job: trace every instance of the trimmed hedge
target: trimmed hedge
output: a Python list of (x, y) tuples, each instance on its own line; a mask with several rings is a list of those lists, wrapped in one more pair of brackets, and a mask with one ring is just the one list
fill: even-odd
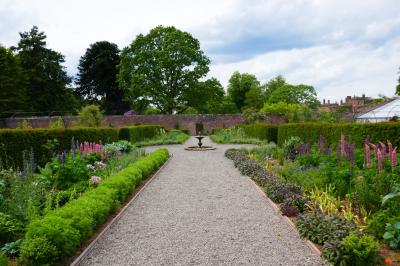
[[(138, 126), (131, 126), (118, 129), (107, 127), (86, 127), (59, 129), (0, 129), (0, 165), (16, 168), (19, 167), (21, 168), (23, 163), (22, 152), (25, 151), (29, 152), (32, 148), (34, 155), (35, 163), (42, 166), (50, 160), (54, 152), (60, 152), (71, 149), (71, 141), (73, 137), (77, 141), (82, 142), (86, 141), (93, 142), (99, 142), (100, 140), (104, 143), (110, 143), (121, 139), (136, 142), (152, 138), (161, 132), (164, 128), (158, 125), (140, 125)], [(48, 142), (52, 142), (57, 139), (57, 145), (55, 146)]]
[(33, 221), (28, 225), (25, 239), (21, 249), (20, 261), (27, 265), (35, 265), (50, 264), (72, 255), (77, 247), (84, 241), (90, 237), (99, 225), (105, 221), (110, 213), (114, 212), (120, 204), (133, 190), (141, 181), (159, 168), (168, 159), (169, 155), (167, 149), (159, 149), (137, 161), (100, 183), (98, 187), (85, 193), (79, 198), (68, 203), (62, 207), (49, 213), (41, 219)]
[(375, 143), (379, 141), (385, 142), (389, 139), (394, 146), (400, 146), (400, 123), (392, 122), (384, 122), (382, 123), (370, 123), (366, 124), (348, 123), (325, 124), (323, 123), (297, 123), (283, 124), (278, 127), (278, 145), (282, 145), (286, 139), (288, 139), (292, 136), (298, 136), (304, 141), (315, 143), (318, 141), (320, 134), (324, 136), (326, 142), (332, 144), (337, 144), (340, 140), (340, 136), (342, 132), (348, 138), (350, 138), (351, 142), (355, 143), (357, 147), (363, 147), (365, 139), (369, 134), (371, 142)]
[(257, 138), (262, 140), (266, 140), (269, 142), (277, 142), (278, 130), (278, 126), (273, 124), (257, 123), (253, 124), (240, 126), (244, 129), (246, 135), (253, 138)]
[(124, 140), (126, 140), (132, 142), (142, 141), (148, 139), (150, 139), (159, 134), (160, 134), (161, 130), (164, 130), (164, 127), (159, 125), (137, 125), (139, 126), (134, 126), (124, 127), (120, 128), (119, 133), (119, 139)]
[[(72, 138), (81, 142), (86, 141), (97, 142), (101, 140), (105, 143), (113, 142), (118, 140), (118, 133), (117, 129), (104, 127), (90, 128), (83, 128), (53, 129), (0, 129), (0, 163), (1, 163), (7, 166), (18, 167), (22, 166), (22, 153), (24, 150), (29, 151), (32, 147), (36, 164), (43, 165), (51, 158), (53, 152), (57, 151), (59, 152), (71, 149), (71, 142)], [(52, 141), (56, 139), (58, 143), (57, 150), (47, 148), (46, 145), (48, 141)]]

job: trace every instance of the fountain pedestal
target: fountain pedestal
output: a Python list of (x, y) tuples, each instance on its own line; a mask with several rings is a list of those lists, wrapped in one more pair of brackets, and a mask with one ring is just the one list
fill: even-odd
[(190, 146), (186, 148), (185, 149), (185, 150), (194, 151), (202, 151), (213, 150), (217, 149), (215, 147), (207, 146), (203, 146), (202, 139), (205, 137), (203, 136), (199, 135), (194, 137), (198, 139), (198, 143), (197, 146)]

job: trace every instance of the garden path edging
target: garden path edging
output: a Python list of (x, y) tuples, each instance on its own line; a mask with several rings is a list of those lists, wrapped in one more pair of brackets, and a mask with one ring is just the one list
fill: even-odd
[[(292, 229), (296, 234), (300, 236), (300, 235), (295, 225), (292, 220), (288, 217), (283, 215), (282, 214), (277, 204), (274, 203), (266, 194), (255, 181), (250, 178), (249, 177), (250, 182), (255, 186), (257, 191), (263, 196), (276, 212), (277, 214), (281, 216), (282, 219), (286, 221), (286, 222)], [(309, 240), (304, 240), (307, 245), (316, 255), (321, 256), (321, 252), (315, 244)]]
[(128, 208), (137, 198), (142, 192), (158, 175), (161, 170), (169, 163), (173, 156), (172, 152), (166, 162), (154, 173), (152, 175), (150, 179), (144, 180), (145, 184), (141, 187), (139, 191), (137, 191), (130, 201), (127, 203), (125, 205), (118, 213), (108, 224), (96, 237), (81, 253), (70, 265), (71, 266), (76, 266), (80, 265), (81, 261), (88, 255), (94, 246), (103, 235), (109, 230), (111, 226), (117, 222), (123, 215)]

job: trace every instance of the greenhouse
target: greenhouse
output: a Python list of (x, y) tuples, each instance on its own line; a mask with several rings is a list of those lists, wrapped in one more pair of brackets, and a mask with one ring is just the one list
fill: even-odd
[(357, 122), (362, 122), (360, 123), (369, 122), (379, 122), (395, 120), (399, 117), (400, 117), (400, 98), (397, 98), (393, 100), (382, 106), (380, 106), (375, 109), (371, 110), (368, 112), (361, 115), (356, 118)]

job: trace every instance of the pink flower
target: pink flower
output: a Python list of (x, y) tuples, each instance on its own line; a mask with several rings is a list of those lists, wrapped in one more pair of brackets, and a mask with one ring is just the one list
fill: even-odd
[(378, 165), (378, 169), (379, 173), (382, 173), (383, 167), (383, 156), (381, 151), (379, 149), (378, 151), (377, 157)]
[(393, 146), (389, 140), (388, 142), (388, 153), (390, 161), (391, 159), (391, 158), (393, 150)]
[(391, 163), (392, 169), (396, 168), (397, 166), (397, 159), (396, 148), (394, 148), (390, 156), (391, 158)]
[(378, 158), (378, 147), (374, 144), (370, 143), (372, 144), (370, 144), (374, 150), (375, 159), (376, 158)]
[(370, 148), (368, 144), (365, 144), (365, 152), (366, 162), (366, 166), (368, 169), (371, 165), (371, 159)]
[(378, 143), (380, 143), (383, 159), (385, 160), (387, 156), (386, 149), (386, 145), (384, 143), (380, 142)]

